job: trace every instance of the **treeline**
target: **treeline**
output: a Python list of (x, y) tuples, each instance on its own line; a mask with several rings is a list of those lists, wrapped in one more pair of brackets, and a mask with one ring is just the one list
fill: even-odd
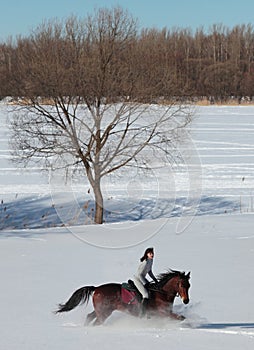
[[(254, 95), (254, 30), (252, 24), (236, 26), (230, 29), (222, 25), (215, 25), (207, 32), (200, 28), (194, 33), (188, 29), (145, 29), (139, 30), (136, 21), (125, 11), (118, 9), (122, 28), (111, 27), (110, 11), (100, 10), (96, 15), (82, 20), (72, 17), (62, 21), (54, 20), (42, 24), (27, 37), (19, 37), (0, 44), (0, 98), (7, 96), (41, 96), (50, 98), (59, 95), (83, 96), (85, 98), (91, 98), (98, 95), (113, 99), (124, 97), (146, 101), (158, 101), (158, 99), (184, 98), (200, 98), (206, 97), (212, 100), (225, 100), (231, 97), (240, 99), (244, 96), (251, 100)], [(93, 18), (97, 18), (96, 25)]]

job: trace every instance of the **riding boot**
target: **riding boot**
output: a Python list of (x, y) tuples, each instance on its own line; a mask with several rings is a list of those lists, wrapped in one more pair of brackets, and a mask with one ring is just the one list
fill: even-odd
[(141, 318), (145, 316), (146, 315), (148, 302), (148, 298), (143, 298), (142, 302), (141, 303), (141, 307), (140, 316)]

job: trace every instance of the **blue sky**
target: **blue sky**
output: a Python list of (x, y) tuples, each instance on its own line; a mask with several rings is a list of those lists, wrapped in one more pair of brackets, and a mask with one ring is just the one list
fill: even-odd
[(93, 13), (95, 8), (108, 7), (119, 5), (130, 12), (138, 21), (141, 27), (154, 27), (161, 28), (165, 27), (169, 28), (176, 27), (196, 29), (202, 26), (207, 30), (213, 24), (217, 24), (221, 23), (228, 27), (232, 27), (239, 24), (243, 24), (254, 23), (254, 0), (243, 0), (236, 2), (232, 0), (126, 0), (2, 0), (0, 6), (0, 40), (4, 40), (9, 36), (24, 35), (28, 35), (30, 31), (46, 19), (55, 18), (65, 18), (72, 14), (84, 17), (88, 14)]

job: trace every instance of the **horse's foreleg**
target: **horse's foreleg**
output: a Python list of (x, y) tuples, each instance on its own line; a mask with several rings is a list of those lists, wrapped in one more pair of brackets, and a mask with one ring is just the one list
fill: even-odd
[(169, 313), (169, 317), (176, 320), (180, 320), (181, 321), (185, 319), (186, 318), (182, 315), (179, 315), (175, 313), (171, 312)]
[(184, 316), (180, 315), (179, 315), (175, 313), (171, 310), (160, 310), (159, 312), (159, 316), (168, 318), (168, 317), (175, 320), (184, 320), (185, 318)]
[(186, 318), (183, 316), (175, 313), (171, 310), (166, 311), (162, 312), (162, 314), (161, 315), (165, 317), (168, 317), (175, 320), (183, 320)]

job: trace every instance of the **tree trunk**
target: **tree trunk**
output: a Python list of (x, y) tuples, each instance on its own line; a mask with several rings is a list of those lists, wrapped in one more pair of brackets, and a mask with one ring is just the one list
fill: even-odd
[(100, 182), (98, 182), (94, 187), (93, 189), (95, 198), (95, 211), (94, 222), (97, 224), (102, 224), (103, 222), (103, 211), (104, 213), (103, 206), (103, 198), (100, 185)]

